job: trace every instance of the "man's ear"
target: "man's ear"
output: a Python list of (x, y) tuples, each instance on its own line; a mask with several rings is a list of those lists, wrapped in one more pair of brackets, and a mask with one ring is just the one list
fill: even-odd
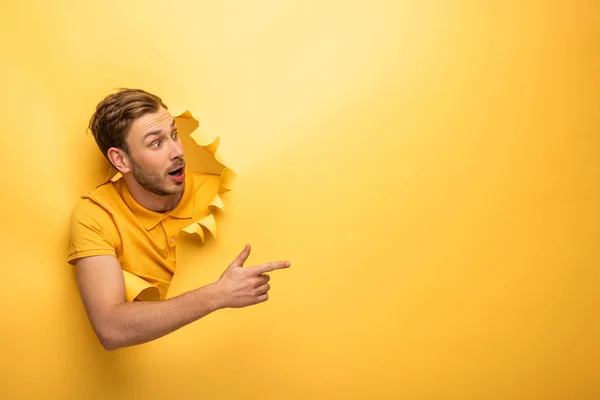
[(117, 170), (123, 174), (131, 171), (130, 161), (128, 155), (121, 149), (114, 147), (108, 148), (107, 156), (109, 160)]

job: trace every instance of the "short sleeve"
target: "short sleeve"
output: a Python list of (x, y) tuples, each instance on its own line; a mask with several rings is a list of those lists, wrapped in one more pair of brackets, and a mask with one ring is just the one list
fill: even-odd
[(69, 252), (67, 261), (74, 266), (76, 259), (85, 257), (101, 255), (112, 255), (116, 256), (116, 250), (120, 244), (119, 235), (114, 221), (111, 215), (103, 208), (91, 200), (86, 198), (80, 198), (76, 204), (71, 215), (69, 234)]

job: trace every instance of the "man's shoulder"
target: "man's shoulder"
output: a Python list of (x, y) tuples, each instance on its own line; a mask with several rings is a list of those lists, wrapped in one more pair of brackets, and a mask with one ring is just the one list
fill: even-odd
[(73, 209), (73, 215), (83, 216), (86, 215), (99, 215), (97, 214), (112, 215), (114, 212), (115, 206), (122, 201), (116, 186), (115, 182), (108, 181), (98, 186), (91, 191), (79, 197)]
[(120, 236), (119, 231), (114, 214), (108, 206), (102, 201), (103, 193), (108, 189), (99, 187), (94, 190), (78, 198), (72, 211), (69, 229), (70, 245), (68, 259), (69, 263), (74, 265), (76, 260), (80, 258), (99, 255), (116, 255), (115, 251), (120, 245)]
[(89, 199), (94, 202), (101, 204), (105, 202), (113, 202), (121, 199), (119, 192), (119, 187), (122, 183), (120, 179), (114, 182), (110, 180), (99, 185), (94, 189), (88, 193), (80, 197), (83, 199)]

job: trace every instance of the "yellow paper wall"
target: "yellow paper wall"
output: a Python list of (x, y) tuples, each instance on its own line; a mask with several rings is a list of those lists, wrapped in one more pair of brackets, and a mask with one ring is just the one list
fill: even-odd
[[(2, 202), (3, 289), (0, 392), (4, 398), (136, 399), (600, 399), (599, 303), (600, 97), (600, 7), (591, 1), (277, 1), (134, 1), (48, 2), (25, 0), (2, 4), (1, 25)], [(181, 237), (171, 296), (214, 281), (246, 243), (254, 245), (249, 264), (290, 258), (293, 268), (272, 274), (271, 301), (253, 308), (221, 311), (156, 342), (114, 352), (104, 352), (93, 333), (80, 301), (72, 269), (66, 264), (68, 215), (78, 196), (106, 178), (106, 164), (85, 128), (97, 102), (116, 87), (140, 87), (160, 95), (171, 108), (192, 110), (204, 129), (220, 136), (223, 155), (240, 176), (218, 219), (219, 237), (200, 248), (189, 238)]]

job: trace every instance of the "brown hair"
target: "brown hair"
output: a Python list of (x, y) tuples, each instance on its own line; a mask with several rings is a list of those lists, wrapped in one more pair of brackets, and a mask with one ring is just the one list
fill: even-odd
[(106, 97), (97, 105), (96, 110), (89, 123), (89, 127), (99, 148), (106, 158), (109, 148), (114, 147), (124, 150), (129, 155), (129, 150), (126, 141), (129, 131), (134, 120), (142, 115), (158, 111), (160, 107), (167, 109), (167, 107), (158, 96), (152, 94), (140, 89), (128, 89), (124, 88), (115, 93), (111, 94)]

